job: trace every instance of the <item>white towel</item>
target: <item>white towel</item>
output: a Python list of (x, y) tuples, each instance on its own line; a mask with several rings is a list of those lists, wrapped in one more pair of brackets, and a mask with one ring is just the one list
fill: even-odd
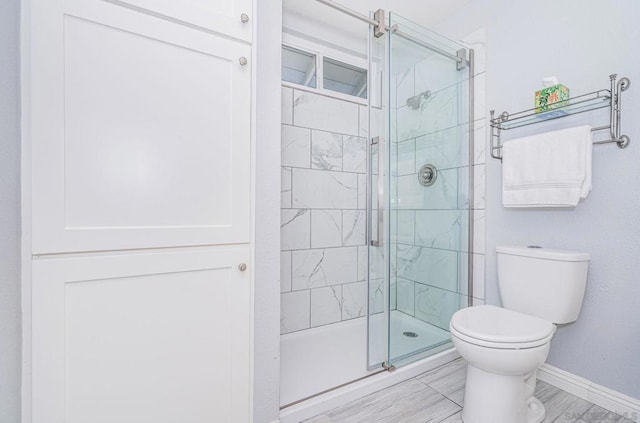
[(592, 135), (590, 126), (581, 126), (522, 138), (505, 142), (503, 146), (503, 207), (575, 207), (581, 198), (585, 199), (592, 187)]

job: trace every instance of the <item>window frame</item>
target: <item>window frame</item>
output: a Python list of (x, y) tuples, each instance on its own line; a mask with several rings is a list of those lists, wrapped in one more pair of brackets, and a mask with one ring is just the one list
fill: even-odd
[(308, 50), (299, 48), (294, 46), (283, 43), (281, 47), (284, 56), (284, 50), (287, 49), (291, 51), (295, 51), (301, 54), (306, 55), (313, 57), (315, 76), (315, 87), (290, 81), (285, 81), (282, 77), (282, 73), (284, 69), (284, 65), (281, 65), (281, 79), (283, 83), (293, 84), (298, 86), (312, 89), (317, 88), (319, 84), (318, 77), (318, 58), (316, 53)]
[[(328, 89), (324, 83), (328, 80), (325, 76), (327, 70), (327, 66), (332, 66), (346, 69), (364, 76), (364, 85), (362, 85), (362, 77), (360, 78), (356, 87), (360, 89), (360, 92), (366, 95), (363, 97), (357, 94), (343, 93), (345, 94), (360, 98), (367, 99), (368, 97), (368, 73), (368, 69), (353, 65), (340, 60), (335, 59), (326, 55), (322, 58), (323, 76), (323, 89), (332, 91), (341, 92), (343, 91)], [(333, 82), (347, 86), (353, 86), (345, 81), (336, 80)]]
[[(345, 52), (299, 37), (284, 33), (282, 41), (282, 46), (303, 51), (316, 56), (316, 88), (310, 87), (304, 85), (282, 80), (281, 81), (282, 86), (288, 87), (319, 94), (363, 105), (367, 105), (369, 100), (370, 92), (369, 82), (370, 78), (367, 58), (349, 54)], [(366, 70), (367, 74), (367, 97), (360, 97), (324, 88), (324, 57)]]

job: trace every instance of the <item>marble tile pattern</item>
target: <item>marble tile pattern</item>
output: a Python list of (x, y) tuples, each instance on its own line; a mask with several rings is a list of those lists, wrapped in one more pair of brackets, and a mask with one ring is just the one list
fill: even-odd
[[(449, 60), (434, 55), (399, 73), (396, 79), (394, 107), (390, 114), (395, 117), (393, 137), (394, 145), (391, 150), (392, 182), (391, 190), (393, 194), (391, 240), (395, 258), (392, 264), (392, 277), (396, 277), (395, 292), (389, 294), (395, 298), (397, 310), (447, 330), (451, 315), (460, 308), (468, 305), (468, 295), (473, 297), (473, 303), (482, 303), (485, 295), (485, 181), (487, 129), (485, 113), (486, 101), (484, 30), (479, 30), (468, 36), (475, 50), (476, 65), (474, 121), (471, 126), (467, 109), (464, 105), (468, 100), (468, 78), (463, 74), (452, 72)], [(433, 164), (439, 171), (433, 186), (425, 187), (418, 182), (418, 170), (425, 164)], [(408, 108), (406, 99), (428, 90), (432, 96), (422, 101), (418, 109)], [(473, 292), (468, 293), (469, 257), (470, 249), (472, 253)], [(469, 132), (473, 130), (474, 144), (473, 149), (469, 148)], [(473, 223), (473, 242), (470, 246), (469, 225)], [(473, 176), (473, 186), (470, 186), (470, 171)]]
[(343, 135), (335, 133), (314, 130), (312, 131), (311, 167), (314, 169), (318, 169), (332, 171), (342, 171), (343, 153)]
[(311, 152), (311, 130), (287, 125), (282, 125), (282, 140), (281, 149), (282, 165), (291, 167), (306, 168), (310, 168)]
[(461, 308), (466, 307), (468, 302), (467, 297), (459, 293), (426, 285), (416, 283), (415, 288), (415, 317), (431, 324), (445, 330), (449, 330), (449, 323), (454, 313)]
[(342, 226), (343, 230), (343, 238), (342, 242), (344, 246), (351, 245), (361, 245), (365, 244), (366, 228), (366, 214), (364, 210), (344, 210), (342, 213), (343, 222)]
[[(305, 421), (305, 423), (354, 423), (358, 422), (377, 423), (462, 423), (461, 412), (464, 405), (464, 392), (467, 364), (463, 359), (457, 359), (438, 368), (348, 403)], [(625, 417), (590, 403), (544, 382), (538, 380), (534, 395), (544, 404), (546, 411), (545, 423), (632, 423)]]
[(341, 321), (342, 315), (342, 285), (329, 286), (311, 290), (310, 307), (310, 323), (312, 327), (333, 323)]
[(401, 278), (397, 278), (396, 287), (396, 308), (397, 310), (410, 315), (413, 316), (415, 315), (415, 282)]
[(282, 109), (281, 116), (282, 122), (283, 124), (292, 125), (293, 123), (293, 89), (288, 87), (282, 87), (282, 94), (281, 105)]
[(305, 329), (310, 327), (310, 290), (305, 290), (303, 291), (294, 291), (281, 294), (281, 317), (280, 319), (281, 333), (286, 333)]
[(365, 316), (368, 302), (378, 311), (382, 311), (384, 295), (382, 281), (375, 280), (370, 299), (367, 298), (367, 249), (365, 244), (366, 228), (366, 144), (367, 124), (366, 109), (357, 104), (283, 86), (282, 163), (281, 212), (281, 276), (282, 316), (281, 333), (287, 333)]
[(321, 209), (311, 210), (311, 248), (342, 247), (343, 227), (343, 211), (329, 209), (325, 210)]
[(359, 105), (355, 103), (301, 90), (293, 89), (293, 125), (299, 127), (315, 129), (334, 133), (358, 136), (359, 132)]
[(281, 208), (291, 208), (292, 201), (291, 194), (292, 168), (281, 166)]
[[(306, 308), (294, 307), (296, 316), (306, 313), (306, 325), (287, 325), (281, 333), (332, 323), (364, 315), (367, 302), (373, 312), (381, 312), (387, 295), (394, 308), (441, 328), (447, 328), (450, 317), (456, 310), (468, 303), (467, 295), (472, 295), (474, 304), (484, 302), (485, 238), (485, 173), (487, 133), (486, 116), (484, 30), (478, 30), (468, 37), (476, 58), (474, 122), (472, 126), (463, 104), (468, 101), (467, 79), (451, 70), (451, 62), (434, 55), (397, 74), (395, 95), (389, 112), (392, 118), (391, 172), (392, 180), (391, 275), (390, 293), (385, 292), (384, 269), (381, 252), (373, 248), (369, 258), (365, 242), (366, 228), (366, 140), (369, 134), (369, 118), (366, 106), (283, 86), (282, 193), (282, 241), (283, 263), (287, 264), (282, 276), (283, 308), (285, 295), (308, 291)], [(428, 162), (438, 169), (437, 181), (430, 188), (418, 184), (418, 170)], [(474, 228), (472, 249), (474, 284), (472, 293), (468, 293), (470, 215)], [(407, 106), (406, 99), (429, 89), (431, 94), (416, 111)], [(372, 109), (372, 121), (380, 123), (383, 109)], [(474, 147), (470, 152), (467, 140), (472, 127), (475, 140)], [(365, 281), (370, 270), (372, 277), (368, 291)], [(469, 186), (469, 172), (473, 172), (473, 186)]]
[(292, 251), (292, 290), (298, 290), (311, 289), (345, 283), (349, 283), (357, 281), (357, 247), (341, 247), (339, 248), (311, 249), (304, 249)]
[(306, 248), (310, 248), (310, 240), (311, 240), (309, 228), (311, 219), (310, 218), (311, 213), (309, 209), (281, 209), (281, 250), (289, 250)]
[(343, 136), (342, 145), (343, 145), (342, 164), (343, 170), (347, 172), (355, 172), (363, 175), (366, 171), (366, 138), (353, 136)]
[(370, 279), (370, 286), (369, 305), (372, 314), (376, 314), (380, 313), (384, 311), (385, 289), (384, 279)]
[(365, 280), (361, 282), (342, 284), (342, 320), (346, 320), (366, 315), (367, 307), (367, 284)]
[(292, 175), (292, 205), (295, 208), (322, 209), (357, 209), (357, 203), (358, 175), (354, 173), (294, 168)]

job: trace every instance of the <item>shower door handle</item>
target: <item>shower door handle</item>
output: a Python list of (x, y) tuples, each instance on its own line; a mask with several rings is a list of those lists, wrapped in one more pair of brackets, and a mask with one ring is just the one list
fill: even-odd
[[(377, 181), (376, 187), (377, 189), (377, 214), (376, 218), (377, 222), (377, 236), (375, 240), (371, 238), (370, 245), (376, 247), (382, 247), (384, 243), (384, 181), (383, 175), (384, 165), (383, 147), (384, 141), (382, 137), (378, 136), (371, 139), (371, 145), (378, 145), (378, 158)], [(373, 190), (372, 186), (371, 190)]]

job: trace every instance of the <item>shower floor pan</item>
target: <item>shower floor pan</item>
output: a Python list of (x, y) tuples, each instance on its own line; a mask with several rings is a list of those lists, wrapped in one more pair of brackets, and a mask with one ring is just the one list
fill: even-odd
[[(327, 391), (378, 372), (383, 369), (367, 370), (367, 319), (363, 317), (338, 323), (287, 334), (281, 336), (281, 359), (280, 404), (285, 406)], [(400, 359), (419, 351), (448, 342), (450, 338), (449, 332), (395, 310), (391, 314), (391, 356)], [(380, 342), (372, 342), (373, 356), (383, 358), (386, 345), (380, 335)], [(384, 314), (372, 317), (372, 333), (383, 333), (374, 326), (385, 324)], [(418, 337), (406, 336), (404, 332), (414, 332)]]

